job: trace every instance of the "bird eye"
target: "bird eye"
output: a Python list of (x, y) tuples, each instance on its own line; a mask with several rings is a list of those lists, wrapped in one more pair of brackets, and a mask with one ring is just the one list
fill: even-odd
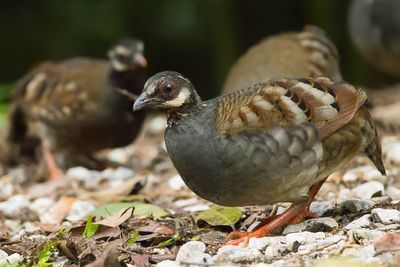
[(167, 93), (171, 93), (172, 89), (173, 91), (173, 86), (170, 84), (166, 84), (163, 89), (164, 92)]

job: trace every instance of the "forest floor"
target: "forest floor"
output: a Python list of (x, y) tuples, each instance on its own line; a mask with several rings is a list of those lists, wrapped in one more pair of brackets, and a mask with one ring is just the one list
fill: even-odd
[(225, 237), (232, 229), (251, 230), (266, 216), (283, 212), (289, 203), (258, 207), (222, 208), (199, 198), (186, 187), (170, 161), (163, 142), (164, 118), (156, 116), (148, 119), (140, 138), (131, 146), (102, 153), (111, 161), (119, 162), (120, 166), (102, 171), (93, 171), (80, 167), (69, 169), (60, 181), (46, 182), (35, 181), (28, 168), (14, 168), (0, 178), (0, 266), (113, 266), (204, 266), (235, 265), (281, 266), (399, 266), (400, 256), (400, 137), (384, 135), (382, 139), (387, 176), (382, 176), (366, 157), (357, 157), (344, 167), (333, 174), (323, 186), (311, 208), (320, 216), (300, 224), (288, 226), (275, 236), (251, 239), (247, 247), (220, 246)]

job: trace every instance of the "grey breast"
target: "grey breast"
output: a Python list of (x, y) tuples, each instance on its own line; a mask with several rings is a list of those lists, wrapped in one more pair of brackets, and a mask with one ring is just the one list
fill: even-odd
[(268, 131), (255, 134), (245, 132), (230, 136), (217, 136), (215, 132), (215, 102), (206, 102), (207, 107), (187, 116), (180, 122), (167, 128), (166, 135), (166, 145), (175, 167), (189, 188), (201, 197), (221, 205), (232, 206), (256, 205), (288, 201), (295, 201), (306, 197), (309, 187), (316, 182), (318, 170), (318, 163), (322, 158), (322, 145), (313, 126), (311, 125), (286, 129), (275, 127)]

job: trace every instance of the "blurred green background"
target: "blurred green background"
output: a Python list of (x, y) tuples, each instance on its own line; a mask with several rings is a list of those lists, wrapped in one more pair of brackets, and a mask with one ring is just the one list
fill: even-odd
[(64, 1), (58, 0), (12, 1), (0, 0), (1, 6), (0, 10), (1, 54), (2, 63), (0, 70), (0, 113), (4, 121), (4, 114), (9, 92), (13, 83), (37, 63), (45, 59), (60, 60), (78, 55), (105, 58), (106, 52), (113, 42), (124, 36), (133, 36), (144, 40), (146, 47), (145, 53), (149, 62), (148, 75), (167, 69), (181, 72), (191, 79), (198, 89), (202, 98), (209, 98), (217, 95), (229, 68), (241, 53), (267, 35), (285, 31), (301, 30), (304, 24), (314, 24), (322, 27), (337, 46), (341, 56), (341, 65), (344, 78), (350, 82), (367, 86), (380, 86), (392, 82), (393, 78), (383, 75), (367, 64), (354, 49), (349, 38), (347, 28), (347, 11), (350, 1), (324, 0), (281, 0), (277, 1), (257, 0), (148, 0), (144, 1), (124, 0), (74, 0)]

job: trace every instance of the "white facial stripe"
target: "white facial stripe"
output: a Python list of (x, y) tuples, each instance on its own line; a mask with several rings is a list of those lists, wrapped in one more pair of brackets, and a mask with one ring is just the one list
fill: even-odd
[(188, 99), (190, 95), (190, 92), (188, 88), (184, 87), (183, 87), (177, 97), (171, 100), (167, 101), (163, 103), (163, 106), (168, 107), (179, 107), (183, 105)]
[(131, 53), (129, 49), (123, 46), (119, 46), (121, 45), (118, 46), (114, 48), (116, 49), (114, 49), (117, 54), (121, 54), (127, 56), (129, 56)]
[(191, 82), (186, 78), (183, 76), (178, 74), (177, 77), (189, 83)]
[(124, 64), (118, 61), (119, 60), (112, 59), (112, 65), (115, 70), (119, 71), (123, 71), (127, 70), (128, 66), (127, 68), (127, 65)]

